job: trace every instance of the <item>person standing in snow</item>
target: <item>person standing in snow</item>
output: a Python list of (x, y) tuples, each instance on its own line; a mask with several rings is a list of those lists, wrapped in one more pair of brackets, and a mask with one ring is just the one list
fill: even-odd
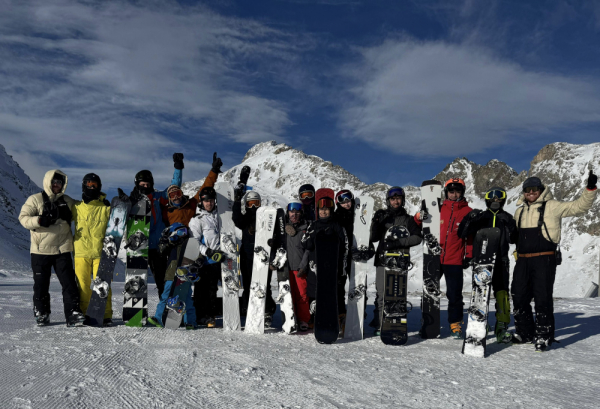
[[(560, 264), (558, 246), (561, 236), (561, 218), (582, 215), (592, 207), (597, 191), (597, 176), (590, 170), (585, 188), (577, 200), (566, 202), (554, 200), (551, 191), (545, 187), (538, 177), (530, 177), (523, 182), (523, 194), (517, 203), (518, 207), (514, 216), (518, 229), (517, 260), (513, 275), (511, 293), (513, 300), (513, 312), (516, 330), (513, 339), (515, 343), (534, 343), (537, 351), (545, 351), (554, 341), (555, 326), (553, 310), (553, 289), (557, 265)], [(535, 306), (535, 323), (533, 316), (531, 304), (533, 298)]]
[(46, 172), (43, 181), (43, 191), (29, 197), (21, 209), (19, 216), (19, 220), (23, 227), (29, 230), (31, 242), (30, 249), (34, 283), (33, 306), (34, 315), (38, 325), (43, 326), (49, 324), (51, 311), (49, 290), (51, 274), (53, 267), (62, 287), (64, 312), (68, 327), (82, 325), (85, 318), (79, 307), (79, 297), (72, 260), (73, 238), (71, 227), (73, 199), (65, 195), (68, 179), (66, 174), (56, 169)]
[[(414, 220), (412, 216), (408, 215), (404, 207), (405, 203), (405, 192), (399, 185), (389, 188), (386, 194), (386, 201), (387, 209), (380, 209), (375, 212), (372, 219), (370, 234), (370, 247), (372, 247), (374, 242), (378, 242), (374, 264), (376, 268), (376, 289), (374, 318), (368, 326), (375, 327), (375, 335), (380, 335), (381, 324), (383, 316), (383, 296), (385, 288), (385, 267), (383, 258), (383, 254), (392, 252), (394, 253), (409, 254), (410, 248), (420, 244), (422, 240), (422, 234), (421, 229)], [(392, 241), (384, 239), (391, 226), (398, 226), (405, 227), (411, 236)]]
[(518, 234), (515, 221), (509, 213), (503, 210), (507, 197), (506, 190), (500, 187), (492, 187), (485, 194), (486, 211), (476, 209), (471, 211), (460, 223), (457, 236), (465, 240), (470, 237), (474, 238), (478, 231), (482, 229), (496, 227), (500, 229), (501, 235), (493, 270), (492, 285), (496, 302), (496, 314), (495, 334), (498, 343), (508, 343), (512, 342), (512, 336), (508, 329), (510, 322), (510, 304), (508, 295), (509, 287), (509, 246), (517, 241)]
[[(106, 194), (101, 191), (102, 185), (100, 177), (92, 172), (84, 176), (82, 182), (82, 200), (75, 202), (72, 208), (74, 227), (74, 261), (75, 273), (78, 284), (81, 310), (86, 312), (92, 295), (91, 282), (96, 277), (103, 249), (103, 243), (110, 215), (110, 203), (106, 199)], [(103, 326), (112, 326), (112, 289), (109, 289), (104, 317)]]

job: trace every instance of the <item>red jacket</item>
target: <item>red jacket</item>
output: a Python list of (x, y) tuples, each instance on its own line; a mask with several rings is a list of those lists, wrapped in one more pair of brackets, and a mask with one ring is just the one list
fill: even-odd
[[(442, 249), (441, 260), (441, 264), (448, 265), (463, 265), (463, 258), (472, 258), (472, 237), (466, 240), (459, 237), (457, 232), (461, 221), (472, 209), (468, 206), (468, 202), (465, 199), (458, 201), (445, 200), (442, 205), (440, 219), (440, 244)], [(420, 225), (423, 223), (415, 216), (415, 221)]]

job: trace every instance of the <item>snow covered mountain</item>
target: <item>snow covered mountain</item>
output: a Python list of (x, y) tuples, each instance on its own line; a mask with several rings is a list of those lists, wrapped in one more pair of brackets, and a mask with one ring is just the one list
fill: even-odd
[(27, 198), (32, 194), (40, 192), (41, 188), (32, 181), (6, 151), (4, 147), (0, 144), (0, 244), (0, 277), (10, 275), (15, 271), (21, 271), (29, 268), (29, 232), (22, 227), (18, 220), (18, 216), (22, 206)]
[[(483, 195), (490, 186), (502, 186), (508, 190), (509, 196), (506, 210), (514, 214), (517, 199), (521, 193), (521, 185), (528, 174), (539, 176), (559, 200), (573, 200), (580, 193), (586, 179), (588, 163), (600, 164), (600, 144), (584, 145), (575, 145), (564, 143), (556, 143), (544, 147), (533, 160), (529, 170), (518, 173), (503, 162), (493, 159), (483, 166), (462, 158), (457, 158), (436, 175), (423, 175), (423, 179), (432, 178), (443, 182), (452, 177), (459, 177), (465, 180), (467, 187), (466, 196), (472, 208), (485, 208)], [(374, 198), (377, 208), (384, 207), (385, 193), (389, 186), (382, 183), (366, 184), (344, 169), (316, 156), (306, 154), (289, 146), (271, 141), (255, 145), (246, 154), (241, 164), (234, 166), (220, 176), (220, 180), (229, 181), (233, 186), (237, 181), (241, 167), (247, 165), (251, 167), (249, 183), (263, 198), (263, 204), (273, 206), (285, 206), (290, 198), (296, 197), (298, 188), (305, 183), (313, 184), (315, 188), (328, 187), (334, 190), (349, 189), (356, 195), (369, 195)], [(598, 277), (598, 257), (600, 226), (598, 212), (600, 208), (600, 199), (597, 198), (592, 211), (583, 217), (565, 219), (563, 223), (563, 265), (559, 267), (555, 292), (556, 296), (583, 296)], [(415, 265), (409, 274), (409, 291), (419, 291), (421, 287), (422, 253), (420, 248), (412, 249), (412, 259)], [(406, 210), (412, 214), (418, 211), (420, 203), (419, 187), (404, 186), (407, 196)], [(204, 180), (184, 183), (185, 194), (194, 194)], [(470, 270), (465, 270), (465, 291), (470, 287)]]

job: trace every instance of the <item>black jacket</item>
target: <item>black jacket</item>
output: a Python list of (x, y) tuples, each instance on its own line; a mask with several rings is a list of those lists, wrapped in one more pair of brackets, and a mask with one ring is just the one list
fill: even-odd
[(485, 228), (498, 227), (501, 231), (501, 240), (498, 254), (501, 258), (508, 259), (509, 245), (517, 242), (518, 236), (518, 232), (515, 220), (508, 212), (501, 210), (495, 215), (488, 209), (484, 211), (475, 209), (465, 216), (459, 226), (458, 231), (458, 236), (464, 239), (470, 236), (475, 236), (478, 231)]
[(352, 258), (352, 254), (353, 232), (354, 228), (355, 206), (355, 202), (353, 198), (352, 205), (350, 209), (345, 209), (338, 204), (334, 214), (334, 218), (340, 226), (344, 227), (349, 244), (346, 260), (346, 275), (350, 276)]
[(412, 216), (408, 215), (404, 207), (396, 209), (379, 210), (374, 214), (371, 226), (370, 237), (371, 247), (373, 242), (379, 242), (375, 258), (375, 266), (381, 266), (380, 257), (384, 250), (383, 248), (385, 235), (391, 226), (402, 226), (406, 227), (410, 234), (410, 238), (402, 239), (397, 243), (393, 243), (395, 249), (408, 254), (409, 248), (420, 244), (423, 237), (421, 227), (417, 225)]
[(253, 259), (255, 242), (256, 220), (256, 208), (247, 209), (246, 214), (241, 214), (241, 201), (235, 201), (232, 210), (232, 219), (236, 227), (242, 231), (242, 243), (240, 252)]

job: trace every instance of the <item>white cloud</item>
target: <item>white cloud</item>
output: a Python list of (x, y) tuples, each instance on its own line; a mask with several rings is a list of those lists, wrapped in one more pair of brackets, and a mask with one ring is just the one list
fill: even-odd
[(521, 132), (552, 132), (571, 125), (600, 121), (600, 101), (598, 84), (587, 80), (540, 72), (527, 71), (517, 64), (496, 57), (487, 49), (470, 45), (451, 44), (442, 42), (418, 42), (404, 40), (389, 40), (378, 46), (362, 50), (362, 63), (345, 68), (345, 73), (354, 83), (350, 90), (350, 97), (341, 104), (340, 123), (346, 137), (361, 139), (387, 149), (410, 155), (465, 155), (510, 142), (511, 137)]

